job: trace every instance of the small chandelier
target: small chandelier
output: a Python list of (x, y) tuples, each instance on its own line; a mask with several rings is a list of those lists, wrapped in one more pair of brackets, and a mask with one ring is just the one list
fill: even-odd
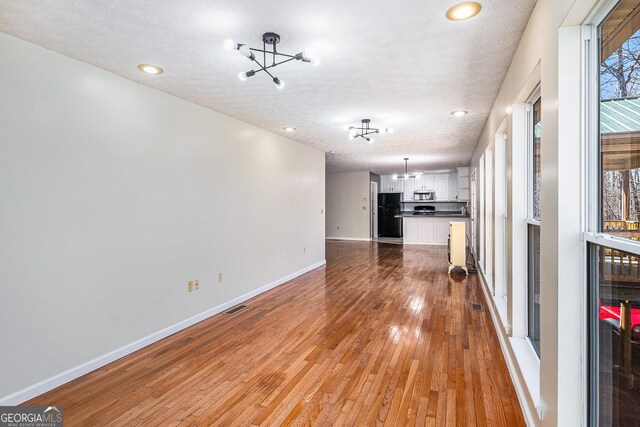
[(370, 128), (370, 119), (362, 119), (360, 127), (352, 126), (348, 126), (349, 134), (349, 139), (352, 140), (361, 137), (366, 140), (370, 143), (374, 143), (373, 138), (367, 135), (375, 134), (393, 133), (393, 128)]
[[(273, 32), (268, 32), (263, 34), (262, 38), (263, 42), (263, 49), (251, 48), (245, 44), (239, 44), (228, 38), (224, 43), (225, 50), (237, 50), (243, 55), (258, 65), (258, 69), (245, 72), (240, 72), (238, 76), (242, 82), (253, 76), (257, 73), (263, 71), (270, 76), (278, 89), (282, 89), (285, 85), (283, 81), (272, 74), (269, 70), (277, 66), (291, 61), (296, 60), (317, 65), (319, 64), (319, 58), (311, 55), (307, 50), (294, 55), (285, 54), (277, 51), (276, 46), (280, 41), (280, 36)], [(254, 52), (262, 53), (263, 59), (262, 64), (257, 58)], [(285, 57), (277, 63), (276, 57)], [(267, 65), (267, 57), (270, 57), (271, 63)], [(267, 45), (272, 49), (267, 51)]]
[(405, 174), (400, 176), (400, 177), (396, 174), (394, 174), (391, 178), (395, 180), (399, 178), (404, 179), (413, 179), (417, 178), (418, 173), (409, 173), (408, 166), (408, 162), (409, 158), (404, 158), (405, 166)]

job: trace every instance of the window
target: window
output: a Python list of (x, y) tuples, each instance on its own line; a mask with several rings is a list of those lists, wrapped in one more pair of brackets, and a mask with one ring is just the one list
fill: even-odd
[(588, 226), (584, 236), (587, 243), (587, 258), (590, 367), (590, 424), (596, 426), (616, 426), (637, 425), (640, 418), (640, 406), (637, 399), (640, 394), (640, 120), (640, 24), (636, 17), (639, 6), (637, 0), (621, 0), (598, 27), (598, 43), (599, 58), (592, 70), (598, 69), (599, 92), (591, 96), (592, 110), (597, 112), (598, 135), (589, 144), (593, 167), (588, 168), (592, 174), (589, 178), (589, 195), (598, 202), (587, 204)]
[(527, 249), (527, 335), (539, 358), (541, 349), (540, 344), (540, 259), (541, 247), (540, 243), (541, 213), (540, 201), (541, 185), (541, 102), (539, 88), (534, 94), (528, 104), (528, 113), (529, 129), (528, 134), (529, 148), (529, 165), (528, 192), (527, 239), (528, 243)]

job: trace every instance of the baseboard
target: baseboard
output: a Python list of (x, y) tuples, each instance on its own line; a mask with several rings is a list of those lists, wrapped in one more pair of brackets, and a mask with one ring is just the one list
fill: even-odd
[(326, 237), (326, 240), (335, 240), (354, 241), (370, 241), (373, 239), (369, 238), (360, 238), (342, 237)]
[(193, 325), (236, 305), (287, 282), (308, 272), (326, 264), (326, 260), (323, 260), (238, 297), (161, 330), (133, 342), (82, 364), (11, 394), (0, 398), (0, 406), (11, 406), (20, 404), (108, 364)]
[(518, 374), (518, 370), (515, 359), (509, 349), (506, 336), (491, 294), (489, 293), (487, 284), (479, 264), (477, 267), (480, 280), (480, 285), (487, 303), (486, 305), (491, 316), (505, 361), (521, 407), (522, 409), (526, 424), (531, 427), (538, 425), (538, 415), (535, 406), (535, 402), (531, 398), (527, 387), (524, 383), (524, 379)]

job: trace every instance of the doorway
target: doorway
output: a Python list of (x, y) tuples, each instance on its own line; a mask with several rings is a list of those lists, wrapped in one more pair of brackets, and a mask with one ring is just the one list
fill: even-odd
[(370, 181), (370, 192), (370, 238), (374, 239), (378, 237), (377, 205), (378, 183), (374, 181)]

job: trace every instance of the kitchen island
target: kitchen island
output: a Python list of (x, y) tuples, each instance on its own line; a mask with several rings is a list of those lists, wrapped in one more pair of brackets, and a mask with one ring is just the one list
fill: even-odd
[(449, 222), (454, 221), (465, 222), (465, 232), (469, 237), (470, 233), (470, 220), (468, 215), (463, 215), (457, 212), (451, 212), (445, 211), (437, 212), (426, 215), (417, 215), (412, 212), (408, 212), (395, 216), (403, 219), (403, 244), (442, 245), (447, 245), (449, 234)]

